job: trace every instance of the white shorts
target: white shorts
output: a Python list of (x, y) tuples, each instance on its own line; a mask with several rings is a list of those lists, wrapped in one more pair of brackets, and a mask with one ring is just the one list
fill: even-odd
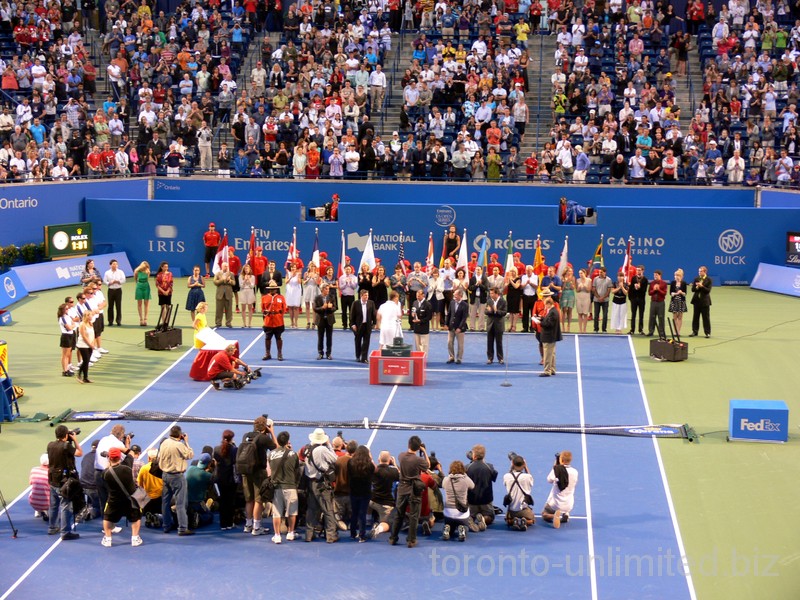
[(285, 489), (277, 488), (275, 492), (272, 504), (272, 516), (275, 518), (297, 516), (299, 506), (297, 489)]

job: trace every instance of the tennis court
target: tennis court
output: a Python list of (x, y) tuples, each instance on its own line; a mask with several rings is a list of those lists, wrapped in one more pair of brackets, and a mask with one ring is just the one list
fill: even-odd
[[(695, 598), (692, 580), (681, 558), (685, 554), (656, 441), (650, 437), (625, 437), (549, 432), (471, 432), (438, 430), (419, 433), (446, 468), (479, 441), (487, 446), (487, 458), (501, 474), (494, 488), (495, 505), (502, 505), (502, 475), (509, 468), (508, 451), (525, 455), (535, 480), (533, 494), (537, 515), (550, 492), (545, 479), (556, 451), (572, 450), (580, 478), (570, 522), (557, 531), (540, 520), (526, 532), (509, 531), (501, 517), (486, 532), (470, 534), (465, 543), (440, 541), (441, 525), (415, 549), (389, 546), (385, 538), (356, 546), (345, 533), (337, 545), (296, 542), (273, 546), (268, 536), (253, 538), (235, 530), (221, 533), (215, 523), (189, 539), (142, 528), (145, 546), (131, 549), (128, 529), (115, 537), (115, 548), (102, 548), (99, 520), (79, 525), (80, 541), (63, 542), (47, 535), (45, 525), (35, 520), (24, 498), (11, 506), (11, 515), (21, 535), (14, 543), (0, 544), (0, 597), (41, 597), (52, 593), (54, 582), (68, 582), (73, 597), (97, 596), (108, 589), (109, 565), (114, 564), (113, 586), (120, 594), (141, 589), (142, 576), (155, 583), (148, 587), (157, 595), (194, 596), (201, 587), (209, 594), (262, 594), (267, 580), (270, 593), (299, 598), (322, 592), (333, 597), (420, 597), (443, 591), (472, 598), (491, 589), (502, 595), (522, 593), (539, 597), (598, 598)], [(187, 377), (195, 350), (187, 351), (125, 406), (127, 410), (168, 412), (197, 417), (251, 419), (266, 412), (281, 430), (280, 421), (417, 423), (647, 425), (652, 423), (631, 340), (626, 336), (567, 336), (558, 346), (558, 377), (539, 378), (538, 354), (531, 336), (506, 336), (508, 374), (498, 365), (485, 366), (485, 335), (468, 334), (463, 365), (446, 365), (446, 335), (432, 334), (427, 386), (421, 387), (369, 386), (366, 367), (353, 362), (352, 334), (335, 332), (333, 361), (315, 361), (316, 333), (303, 330), (286, 333), (285, 362), (264, 364), (264, 376), (240, 391), (216, 391)], [(385, 449), (396, 455), (405, 449), (409, 431), (359, 428), (345, 429), (345, 437), (370, 445), (374, 455)], [(244, 361), (259, 366), (264, 337), (255, 330), (222, 330), (226, 337), (238, 339)], [(157, 443), (167, 432), (171, 422), (136, 421), (123, 423), (143, 448)], [(217, 445), (224, 425), (209, 422), (184, 424), (197, 455), (204, 445)], [(109, 432), (111, 423), (83, 424), (83, 440), (88, 441)], [(290, 427), (295, 448), (306, 442), (310, 428)], [(237, 442), (250, 427), (234, 426)], [(7, 536), (9, 525), (1, 520), (0, 536)], [(76, 568), (92, 576), (76, 578)]]

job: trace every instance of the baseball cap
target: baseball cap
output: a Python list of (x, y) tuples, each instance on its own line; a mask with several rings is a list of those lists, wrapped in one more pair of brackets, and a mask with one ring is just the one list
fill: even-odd
[(111, 448), (108, 452), (108, 458), (111, 459), (120, 459), (122, 454), (120, 448), (114, 447), (115, 448)]

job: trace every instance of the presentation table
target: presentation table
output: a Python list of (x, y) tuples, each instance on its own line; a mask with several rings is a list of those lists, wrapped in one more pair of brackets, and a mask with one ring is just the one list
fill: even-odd
[(410, 356), (406, 357), (398, 356), (382, 356), (380, 349), (371, 352), (369, 363), (369, 382), (371, 385), (394, 384), (420, 386), (425, 386), (427, 358), (426, 353), (421, 351), (412, 351)]

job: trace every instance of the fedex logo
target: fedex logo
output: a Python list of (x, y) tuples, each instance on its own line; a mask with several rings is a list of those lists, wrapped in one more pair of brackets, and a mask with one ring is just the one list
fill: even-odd
[(762, 419), (759, 421), (750, 421), (746, 418), (740, 419), (740, 429), (743, 431), (755, 431), (778, 432), (780, 431), (780, 423), (774, 423), (769, 419)]

